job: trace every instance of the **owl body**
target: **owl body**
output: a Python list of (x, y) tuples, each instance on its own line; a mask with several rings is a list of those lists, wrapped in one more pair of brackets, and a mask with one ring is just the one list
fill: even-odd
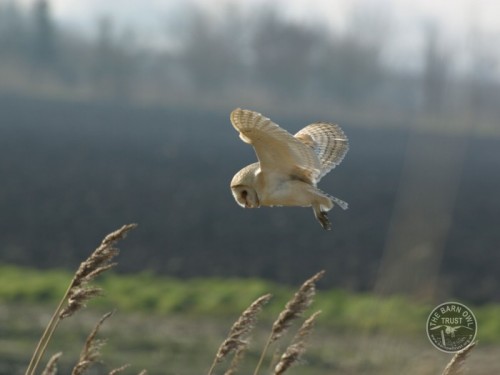
[[(242, 170), (245, 175), (245, 180), (241, 179), (241, 175), (237, 174), (233, 180), (231, 186), (234, 192), (236, 192), (235, 198), (244, 208), (256, 208), (262, 206), (295, 206), (308, 207), (312, 205), (314, 198), (317, 194), (320, 201), (323, 197), (319, 195), (317, 189), (312, 188), (309, 183), (281, 173), (267, 172), (261, 170), (260, 163), (254, 163)], [(249, 196), (248, 187), (252, 187), (259, 200), (248, 200)], [(237, 196), (243, 191), (247, 192), (242, 194), (245, 199), (240, 203)], [(244, 190), (238, 191), (239, 187)]]
[(262, 206), (291, 206), (312, 207), (316, 217), (324, 229), (332, 229), (326, 213), (334, 207), (334, 202), (346, 209), (347, 203), (326, 194), (316, 187), (318, 181), (341, 161), (348, 149), (347, 139), (341, 129), (336, 125), (322, 122), (309, 125), (293, 136), (260, 114), (249, 110), (236, 109), (231, 114), (232, 125), (240, 132), (240, 137), (244, 142), (252, 144), (260, 161), (245, 167), (234, 176), (231, 182), (231, 188), (234, 198), (240, 206), (247, 208), (256, 208)]

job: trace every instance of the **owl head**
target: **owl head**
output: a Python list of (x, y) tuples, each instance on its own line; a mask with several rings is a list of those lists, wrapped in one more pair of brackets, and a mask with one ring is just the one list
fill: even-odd
[(258, 167), (257, 163), (248, 166), (236, 173), (231, 182), (231, 190), (234, 197), (236, 201), (241, 207), (248, 208), (255, 208), (260, 207), (260, 201), (256, 190), (255, 189), (255, 178), (256, 171)]

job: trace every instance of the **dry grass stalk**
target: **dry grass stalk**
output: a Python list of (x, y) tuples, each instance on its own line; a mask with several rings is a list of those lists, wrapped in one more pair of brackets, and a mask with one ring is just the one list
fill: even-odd
[(142, 370), (138, 375), (147, 375), (147, 371), (146, 370)]
[(57, 373), (57, 364), (59, 359), (62, 355), (62, 352), (58, 352), (51, 357), (42, 373), (42, 375), (56, 375)]
[(305, 321), (292, 341), (291, 345), (284, 352), (275, 368), (274, 374), (279, 375), (283, 374), (286, 370), (296, 363), (302, 356), (306, 349), (307, 340), (311, 333), (314, 326), (315, 320), (317, 316), (322, 312), (318, 311)]
[(73, 369), (72, 375), (80, 375), (84, 373), (87, 369), (99, 360), (100, 356), (100, 351), (105, 342), (104, 340), (100, 340), (96, 339), (97, 334), (104, 321), (111, 316), (114, 312), (110, 312), (105, 314), (96, 325), (89, 335), (86, 340), (83, 348), (80, 354), (79, 360)]
[(128, 364), (126, 364), (118, 368), (111, 370), (108, 375), (116, 375), (123, 371), (131, 365)]
[(461, 373), (464, 364), (467, 358), (471, 351), (476, 345), (478, 341), (474, 341), (466, 347), (456, 353), (451, 360), (447, 365), (443, 371), (441, 375), (457, 375)]
[(241, 315), (231, 328), (227, 337), (219, 348), (209, 371), (209, 375), (213, 373), (215, 366), (223, 360), (228, 355), (232, 352), (238, 350), (247, 345), (246, 339), (253, 328), (254, 328), (258, 314), (260, 313), (263, 307), (271, 298), (271, 294), (267, 294), (260, 297), (251, 304)]
[(257, 375), (269, 347), (271, 343), (272, 343), (279, 339), (288, 329), (291, 325), (293, 321), (301, 316), (305, 310), (309, 307), (313, 300), (316, 289), (315, 283), (322, 278), (325, 272), (326, 271), (322, 270), (304, 282), (291, 300), (288, 301), (284, 309), (280, 314), (277, 320), (273, 324), (272, 330), (265, 345), (253, 375)]
[[(91, 255), (86, 261), (82, 262), (79, 268), (75, 274), (66, 292), (51, 318), (34, 352), (25, 375), (34, 375), (41, 359), (53, 334), (61, 320), (70, 316), (83, 307), (88, 300), (93, 297), (100, 294), (101, 289), (93, 287), (89, 287), (88, 283), (93, 280), (96, 276), (112, 268), (115, 264), (110, 261), (120, 252), (112, 246), (119, 240), (124, 238), (128, 232), (137, 226), (136, 224), (128, 224), (113, 232), (106, 236), (100, 245)], [(65, 303), (68, 306), (64, 307)]]

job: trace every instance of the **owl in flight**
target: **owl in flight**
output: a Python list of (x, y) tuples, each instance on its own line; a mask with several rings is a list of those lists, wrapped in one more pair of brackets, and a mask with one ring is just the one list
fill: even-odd
[(321, 121), (307, 126), (294, 135), (289, 133), (267, 118), (256, 112), (238, 108), (233, 111), (230, 116), (232, 124), (239, 133), (240, 138), (253, 146), (259, 161), (245, 167), (235, 174), (231, 182), (232, 193), (237, 203), (244, 208), (256, 208), (262, 206), (312, 206), (316, 218), (325, 230), (330, 230), (331, 226), (326, 213), (332, 209), (335, 203), (345, 210), (349, 206), (346, 202), (325, 193), (316, 187), (320, 179), (341, 162), (349, 148), (347, 138), (339, 126)]

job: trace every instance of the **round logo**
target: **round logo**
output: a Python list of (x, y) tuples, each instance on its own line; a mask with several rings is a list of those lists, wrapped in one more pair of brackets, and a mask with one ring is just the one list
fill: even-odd
[(462, 304), (455, 302), (446, 302), (434, 308), (427, 319), (426, 329), (429, 339), (434, 346), (438, 349), (445, 352), (452, 353), (456, 352), (468, 346), (475, 338), (477, 331), (477, 322), (475, 316), (469, 308)]

